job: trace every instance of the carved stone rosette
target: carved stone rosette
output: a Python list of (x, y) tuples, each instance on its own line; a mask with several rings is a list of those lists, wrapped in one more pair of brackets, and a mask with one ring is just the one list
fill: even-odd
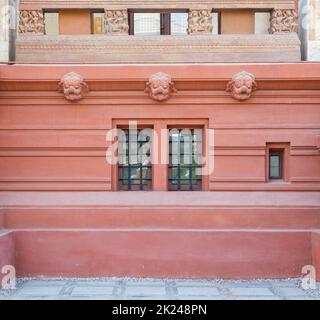
[(85, 92), (88, 92), (88, 86), (85, 82), (82, 76), (74, 72), (70, 72), (70, 73), (65, 74), (61, 79), (58, 86), (58, 91), (63, 93), (65, 97), (68, 101), (75, 102), (80, 101), (83, 97)]
[(24, 34), (44, 34), (45, 32), (45, 26), (44, 15), (42, 10), (21, 10), (19, 16), (19, 33)]
[(105, 12), (105, 18), (106, 34), (112, 34), (119, 35), (123, 34), (128, 35), (129, 31), (128, 13), (126, 9), (112, 10), (106, 9)]
[(160, 72), (150, 76), (148, 83), (147, 81), (145, 92), (148, 93), (151, 98), (156, 101), (161, 102), (167, 100), (171, 97), (171, 94), (177, 92), (175, 88), (171, 78), (168, 74), (161, 72)]
[(211, 10), (205, 9), (190, 9), (188, 19), (188, 33), (191, 34), (211, 34), (213, 30)]
[(270, 20), (270, 27), (269, 32), (272, 34), (283, 33), (298, 32), (298, 16), (295, 9), (275, 9), (272, 13)]
[(239, 101), (243, 101), (249, 99), (254, 91), (256, 91), (257, 87), (257, 84), (255, 80), (255, 76), (252, 74), (245, 71), (235, 74), (232, 78), (232, 79), (227, 85), (226, 91), (231, 93), (231, 96), (235, 99)]

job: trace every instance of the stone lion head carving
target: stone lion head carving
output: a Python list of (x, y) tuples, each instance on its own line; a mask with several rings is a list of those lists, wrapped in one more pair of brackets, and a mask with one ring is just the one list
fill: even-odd
[(88, 92), (88, 87), (84, 80), (82, 76), (74, 72), (72, 72), (65, 74), (61, 79), (58, 88), (60, 93), (61, 92), (62, 92), (67, 100), (74, 102), (78, 101), (82, 99), (85, 92)]
[(243, 71), (239, 73), (234, 75), (231, 80), (227, 85), (226, 91), (231, 93), (232, 97), (237, 100), (242, 101), (249, 99), (254, 91), (257, 89), (257, 86), (254, 75), (245, 71)]
[(177, 92), (175, 88), (171, 78), (168, 74), (161, 72), (160, 72), (150, 76), (148, 83), (147, 81), (145, 92), (148, 93), (151, 98), (157, 101), (161, 102), (169, 99), (172, 93)]

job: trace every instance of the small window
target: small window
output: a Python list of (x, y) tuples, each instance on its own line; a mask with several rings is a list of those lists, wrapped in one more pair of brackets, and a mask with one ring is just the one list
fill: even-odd
[(171, 35), (184, 35), (188, 33), (188, 13), (171, 13), (170, 15), (171, 31)]
[(283, 179), (283, 151), (272, 151), (272, 149), (269, 153), (269, 179)]
[(201, 173), (202, 167), (201, 163), (202, 155), (202, 129), (171, 129), (169, 136), (169, 191), (198, 191), (202, 189), (202, 177)]
[(59, 35), (59, 13), (57, 12), (45, 12), (45, 34), (48, 35)]
[(102, 12), (93, 12), (92, 15), (92, 28), (93, 34), (99, 35), (105, 33), (104, 18), (104, 13)]
[(255, 34), (269, 34), (270, 22), (270, 12), (256, 12), (255, 15)]
[(134, 13), (134, 34), (137, 35), (160, 35), (161, 31), (160, 20), (160, 13)]
[(119, 189), (125, 191), (146, 191), (152, 189), (152, 165), (150, 159), (152, 130), (149, 128), (135, 130), (121, 129), (118, 140), (118, 177)]
[(218, 12), (212, 12), (212, 23), (213, 27), (212, 32), (214, 34), (219, 34), (220, 32), (220, 13)]

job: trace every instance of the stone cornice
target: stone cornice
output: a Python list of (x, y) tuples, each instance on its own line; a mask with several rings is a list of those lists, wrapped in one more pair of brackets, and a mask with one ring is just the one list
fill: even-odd
[(44, 9), (63, 8), (120, 8), (139, 9), (137, 8), (174, 9), (203, 8), (213, 8), (218, 9), (229, 8), (244, 8), (267, 9), (295, 9), (295, 0), (216, 0), (203, 0), (199, 1), (191, 0), (144, 0), (108, 0), (110, 1), (102, 0), (89, 1), (87, 0), (74, 0), (64, 1), (60, 0), (56, 1), (44, 0), (21, 0), (19, 6), (23, 9), (46, 8)]
[[(202, 95), (207, 89), (209, 95), (221, 95), (218, 90), (225, 90), (226, 85), (233, 75), (242, 71), (246, 71), (255, 75), (259, 88), (259, 92), (255, 93), (255, 96), (263, 95), (264, 97), (275, 94), (285, 97), (292, 95), (296, 98), (303, 98), (308, 90), (311, 98), (319, 99), (320, 81), (320, 63), (297, 63), (295, 64), (221, 64), (199, 65), (110, 65), (91, 65), (87, 66), (71, 65), (26, 65), (0, 66), (0, 97), (4, 95), (4, 91), (25, 91), (29, 90), (44, 91), (56, 91), (57, 85), (63, 75), (69, 72), (76, 72), (80, 74), (89, 86), (91, 92), (125, 91), (130, 92), (131, 98), (139, 92), (143, 93), (146, 83), (151, 75), (160, 71), (169, 74), (179, 90), (187, 90), (185, 94), (193, 96), (201, 84)], [(223, 96), (229, 95), (223, 92)], [(102, 98), (106, 98), (103, 93)], [(299, 90), (294, 92), (291, 90)]]
[(288, 33), (290, 34), (260, 35), (200, 35), (148, 37), (138, 36), (129, 36), (123, 35), (117, 36), (99, 35), (101, 36), (88, 35), (74, 37), (70, 36), (20, 35), (16, 43), (17, 53), (16, 62), (43, 63), (65, 62), (74, 63), (171, 63), (200, 63), (223, 62), (300, 62), (300, 42), (296, 33)]

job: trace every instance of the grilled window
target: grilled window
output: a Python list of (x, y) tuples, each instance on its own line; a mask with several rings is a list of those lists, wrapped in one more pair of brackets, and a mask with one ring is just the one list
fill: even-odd
[(174, 12), (170, 13), (154, 12), (129, 12), (129, 31), (130, 35), (178, 35), (187, 34), (188, 22), (188, 12)]
[(202, 186), (201, 166), (202, 154), (202, 129), (171, 129), (169, 136), (169, 191), (196, 191), (201, 190)]
[(150, 156), (152, 129), (144, 129), (132, 130), (122, 129), (122, 134), (119, 135), (118, 141), (119, 145), (118, 152), (119, 159), (118, 170), (118, 179), (119, 189), (125, 191), (144, 191), (152, 189), (152, 168)]

